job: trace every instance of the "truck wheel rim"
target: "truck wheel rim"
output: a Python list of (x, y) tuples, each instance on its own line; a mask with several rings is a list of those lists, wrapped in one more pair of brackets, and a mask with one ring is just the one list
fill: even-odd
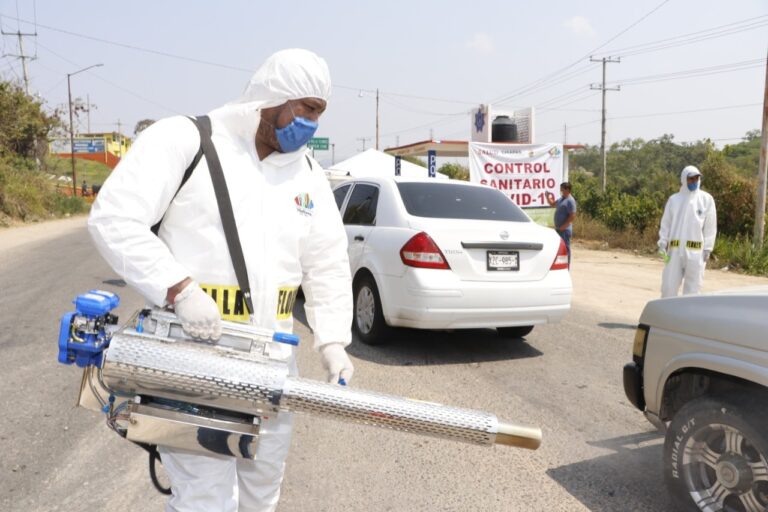
[(364, 286), (359, 290), (356, 302), (356, 318), (357, 326), (361, 333), (368, 334), (371, 330), (373, 325), (375, 313), (375, 299), (371, 289), (366, 286)]
[(768, 506), (768, 466), (765, 453), (761, 453), (741, 431), (729, 425), (711, 424), (705, 426), (689, 437), (684, 447), (680, 446), (682, 454), (682, 473), (691, 497), (703, 512), (733, 511), (754, 512), (763, 512)]

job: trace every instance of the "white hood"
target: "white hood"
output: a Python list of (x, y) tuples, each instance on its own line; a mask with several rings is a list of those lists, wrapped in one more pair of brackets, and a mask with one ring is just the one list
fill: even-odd
[[(701, 181), (703, 180), (703, 176), (697, 167), (690, 165), (684, 168), (681, 172), (680, 178), (681, 186), (680, 192), (692, 194), (701, 189)], [(687, 178), (691, 176), (700, 176), (699, 186), (695, 191), (690, 191), (687, 186)]]
[[(317, 98), (327, 101), (331, 91), (331, 82), (329, 70), (325, 60), (310, 51), (301, 49), (289, 49), (279, 51), (270, 56), (251, 78), (243, 93), (238, 99), (210, 112), (209, 115), (217, 127), (222, 127), (235, 137), (243, 139), (245, 143), (252, 143), (255, 137), (259, 121), (259, 111), (263, 108), (279, 106), (289, 100), (305, 98)], [(300, 157), (304, 152), (303, 148), (290, 154), (289, 161)]]

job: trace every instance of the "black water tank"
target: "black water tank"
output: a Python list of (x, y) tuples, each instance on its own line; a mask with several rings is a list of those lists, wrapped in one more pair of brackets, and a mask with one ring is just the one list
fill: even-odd
[(510, 116), (503, 115), (495, 118), (492, 124), (492, 142), (509, 143), (513, 143), (518, 141), (518, 136), (517, 127), (513, 120), (508, 117)]

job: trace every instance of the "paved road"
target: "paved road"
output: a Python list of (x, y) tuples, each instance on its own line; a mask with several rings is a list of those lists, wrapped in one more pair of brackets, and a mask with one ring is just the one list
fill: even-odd
[[(662, 511), (671, 509), (660, 475), (661, 438), (623, 396), (620, 369), (629, 358), (634, 326), (644, 302), (656, 296), (661, 264), (648, 258), (576, 248), (573, 273), (575, 288), (573, 310), (562, 324), (536, 328), (525, 340), (501, 339), (492, 330), (440, 333), (401, 330), (385, 348), (371, 348), (356, 342), (349, 349), (357, 368), (353, 386), (436, 402), (491, 411), (506, 421), (542, 427), (544, 434), (543, 446), (535, 452), (504, 447), (483, 448), (303, 416), (298, 418), (279, 512), (344, 511)], [(92, 249), (80, 218), (40, 226), (0, 230), (0, 360), (4, 410), (0, 418), (0, 510), (22, 511), (162, 510), (163, 500), (149, 483), (144, 452), (109, 432), (99, 415), (73, 407), (80, 376), (76, 369), (56, 364), (58, 320), (76, 294), (96, 286), (119, 292), (123, 317), (143, 304), (138, 296), (126, 288)], [(304, 376), (320, 379), (322, 374), (299, 303), (295, 312), (303, 342), (299, 357)], [(707, 276), (707, 289), (764, 282), (768, 281), (712, 271)]]

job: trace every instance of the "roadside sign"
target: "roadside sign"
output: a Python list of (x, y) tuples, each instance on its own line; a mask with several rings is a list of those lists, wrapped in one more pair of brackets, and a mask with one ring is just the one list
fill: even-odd
[(105, 151), (105, 142), (103, 138), (96, 138), (90, 139), (80, 138), (78, 139), (74, 139), (74, 153), (100, 153)]
[(436, 150), (428, 150), (428, 177), (432, 178), (436, 178)]
[(315, 150), (329, 150), (329, 138), (322, 138), (312, 137), (307, 144), (308, 148)]

